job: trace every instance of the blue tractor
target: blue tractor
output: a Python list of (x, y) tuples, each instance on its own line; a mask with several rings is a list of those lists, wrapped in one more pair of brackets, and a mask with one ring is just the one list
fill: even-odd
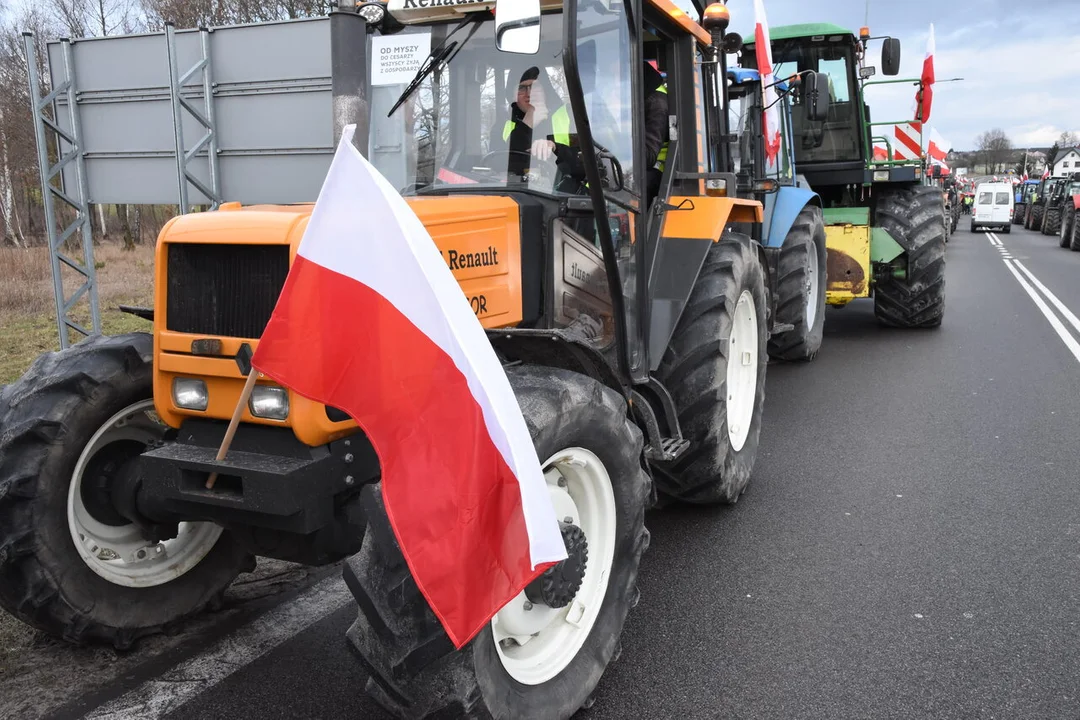
[[(801, 92), (815, 96), (817, 102), (803, 104), (806, 113), (827, 112), (828, 92), (816, 92), (821, 75), (810, 73), (795, 79), (763, 84), (757, 69), (734, 67), (728, 69), (730, 129), (738, 136), (735, 169), (740, 194), (752, 194), (764, 203), (764, 219), (757, 238), (764, 250), (774, 282), (776, 320), (782, 331), (771, 336), (768, 347), (770, 358), (791, 361), (811, 360), (822, 344), (827, 282), (826, 233), (820, 197), (797, 175), (792, 142), (792, 108), (788, 94), (798, 85)], [(776, 104), (781, 136), (780, 149), (772, 159), (767, 157), (762, 139), (766, 102)]]

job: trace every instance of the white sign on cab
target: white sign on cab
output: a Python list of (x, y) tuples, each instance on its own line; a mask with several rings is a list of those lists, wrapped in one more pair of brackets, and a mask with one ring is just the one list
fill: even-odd
[(372, 39), (372, 59), (371, 82), (372, 86), (381, 86), (406, 84), (411, 81), (429, 54), (431, 37), (430, 33), (413, 33), (396, 36), (377, 36)]

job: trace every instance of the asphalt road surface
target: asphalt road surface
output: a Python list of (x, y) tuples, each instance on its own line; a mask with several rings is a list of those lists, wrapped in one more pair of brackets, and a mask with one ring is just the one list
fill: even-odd
[[(1080, 381), (1080, 258), (1080, 254), (1058, 248), (1057, 239), (1014, 228), (1010, 234), (968, 233), (965, 216), (947, 250), (947, 312), (941, 329), (923, 332), (880, 330), (867, 302), (828, 312), (823, 350), (809, 366), (770, 366), (761, 450), (749, 491), (734, 509), (664, 509), (646, 517), (654, 539), (640, 572), (641, 601), (626, 626), (621, 657), (605, 674), (589, 718), (1074, 718), (1080, 716), (1080, 476)], [(355, 612), (336, 576), (227, 637), (221, 644), (198, 648), (184, 665), (145, 668), (68, 706), (60, 716), (206, 718), (384, 718), (362, 693), (365, 678), (343, 637)]]

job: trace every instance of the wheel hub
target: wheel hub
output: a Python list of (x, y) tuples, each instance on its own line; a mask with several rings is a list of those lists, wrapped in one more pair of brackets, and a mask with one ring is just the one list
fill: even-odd
[(562, 608), (570, 604), (581, 587), (588, 561), (588, 543), (583, 530), (574, 524), (559, 522), (568, 557), (550, 568), (525, 588), (526, 597), (533, 603), (542, 604), (555, 609)]

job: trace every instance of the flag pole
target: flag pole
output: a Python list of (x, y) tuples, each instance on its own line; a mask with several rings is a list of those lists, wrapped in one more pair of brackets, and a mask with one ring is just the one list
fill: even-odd
[[(259, 374), (254, 368), (250, 368), (245, 384), (226, 431), (224, 438), (215, 458), (218, 463), (224, 459), (233, 440), (244, 408), (252, 393), (257, 378)], [(212, 489), (218, 476), (217, 471), (211, 473), (205, 485), (206, 489)]]

